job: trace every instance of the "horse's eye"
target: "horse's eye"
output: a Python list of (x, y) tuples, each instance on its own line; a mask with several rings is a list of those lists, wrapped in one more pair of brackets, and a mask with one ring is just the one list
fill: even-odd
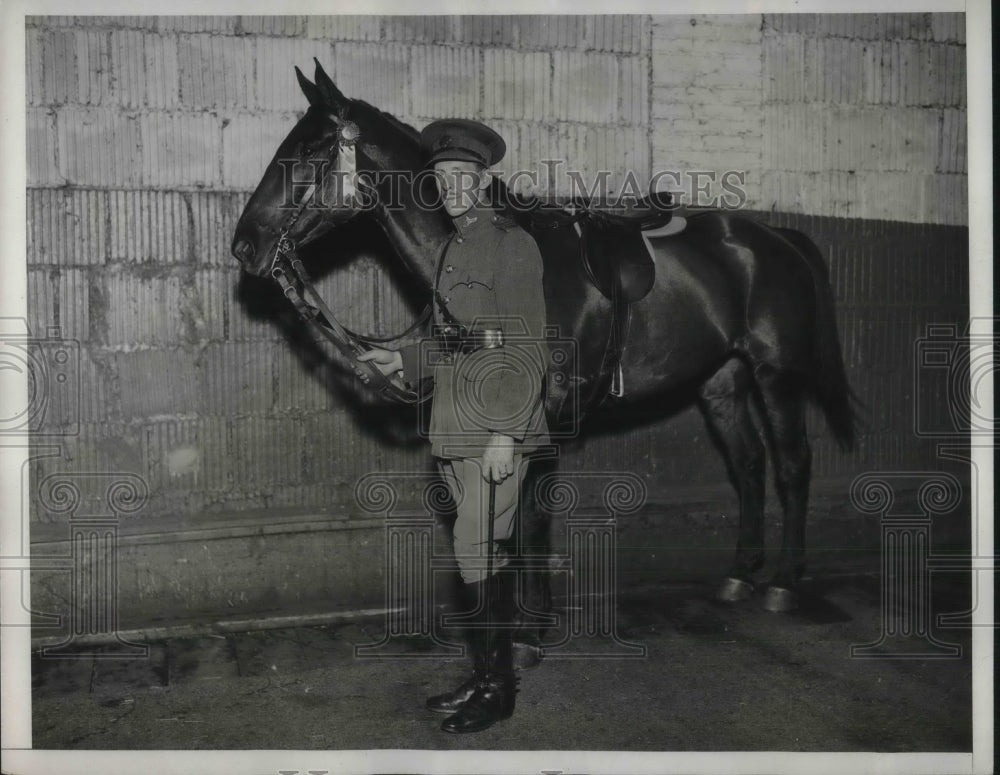
[(311, 156), (313, 153), (313, 148), (310, 144), (306, 144), (302, 146), (302, 154), (305, 156)]

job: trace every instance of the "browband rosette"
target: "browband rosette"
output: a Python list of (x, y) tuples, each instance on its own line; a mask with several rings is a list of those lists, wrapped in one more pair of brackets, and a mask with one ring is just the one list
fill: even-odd
[(346, 146), (353, 146), (360, 137), (360, 127), (354, 122), (346, 119), (340, 129), (339, 136), (339, 144)]

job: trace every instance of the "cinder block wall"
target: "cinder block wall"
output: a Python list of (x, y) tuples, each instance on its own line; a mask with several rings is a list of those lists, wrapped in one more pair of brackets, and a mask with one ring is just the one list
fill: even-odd
[[(228, 250), (236, 220), (279, 142), (306, 107), (291, 69), (296, 63), (310, 75), (315, 55), (348, 96), (361, 98), (419, 127), (442, 115), (480, 118), (504, 133), (511, 153), (501, 169), (535, 168), (548, 158), (589, 175), (610, 169), (612, 195), (629, 170), (643, 181), (656, 171), (744, 171), (747, 210), (773, 222), (802, 229), (815, 239), (830, 261), (850, 378), (870, 411), (858, 453), (839, 455), (815, 415), (811, 420), (818, 492), (834, 480), (842, 512), (847, 507), (844, 481), (862, 470), (939, 467), (931, 442), (915, 440), (913, 344), (928, 322), (965, 321), (967, 309), (964, 16), (936, 14), (754, 16), (396, 17), (33, 17), (27, 26), (29, 324), (36, 335), (53, 326), (80, 343), (81, 404), (52, 419), (79, 422), (79, 434), (58, 439), (59, 453), (30, 464), (34, 484), (52, 473), (128, 471), (147, 480), (151, 500), (133, 521), (163, 518), (209, 526), (235, 514), (323, 513), (360, 524), (353, 486), (369, 470), (428, 470), (424, 445), (391, 443), (368, 430), (371, 420), (307, 364), (244, 281)], [(695, 411), (671, 419), (599, 437), (563, 453), (568, 470), (633, 470), (645, 478), (651, 501), (683, 501), (691, 488), (718, 493), (707, 513), (733, 512), (724, 470)], [(388, 245), (361, 230), (323, 286), (330, 303), (353, 329), (397, 332), (413, 316), (383, 268)], [(566, 195), (568, 178), (541, 178), (537, 193)], [(35, 525), (62, 519), (42, 507), (31, 492)]]

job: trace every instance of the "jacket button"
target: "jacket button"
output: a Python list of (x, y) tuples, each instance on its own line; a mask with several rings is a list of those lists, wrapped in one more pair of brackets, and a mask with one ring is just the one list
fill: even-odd
[(445, 303), (450, 303), (451, 299), (451, 297), (449, 296), (445, 296), (444, 299)]
[(444, 270), (448, 273), (454, 272), (453, 271), (455, 266), (451, 265), (447, 265)]
[(456, 242), (461, 244), (462, 243), (464, 242), (464, 238), (460, 236), (456, 238)]

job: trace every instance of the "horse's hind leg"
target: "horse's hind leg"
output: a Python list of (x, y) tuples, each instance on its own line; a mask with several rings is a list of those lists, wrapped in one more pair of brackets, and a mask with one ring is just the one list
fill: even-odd
[(792, 375), (784, 374), (770, 367), (763, 366), (755, 372), (768, 422), (777, 491), (784, 515), (782, 545), (775, 574), (764, 600), (764, 606), (771, 611), (787, 611), (797, 606), (797, 586), (805, 568), (805, 528), (811, 469), (811, 453), (807, 437), (805, 412), (806, 408), (805, 392), (799, 379)]
[(717, 592), (717, 598), (727, 602), (735, 602), (749, 597), (753, 590), (751, 575), (762, 566), (764, 557), (764, 509), (766, 454), (765, 447), (751, 416), (749, 407), (754, 385), (749, 368), (741, 359), (733, 358), (705, 383), (700, 390), (700, 406), (710, 429), (723, 452), (730, 479), (739, 496), (739, 540), (733, 566)]

